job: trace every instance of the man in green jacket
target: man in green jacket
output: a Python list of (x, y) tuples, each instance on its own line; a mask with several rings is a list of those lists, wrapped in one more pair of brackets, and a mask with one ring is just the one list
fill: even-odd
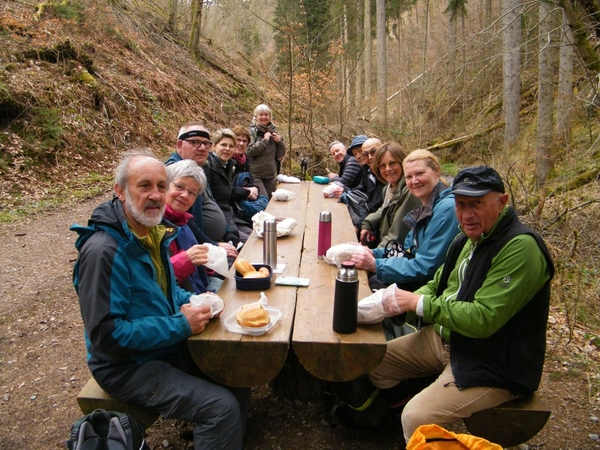
[[(413, 293), (390, 286), (384, 293), (383, 306), (389, 315), (407, 314), (407, 321), (417, 314), (427, 325), (418, 332), (389, 341), (385, 358), (369, 376), (402, 423), (404, 436), (407, 443), (418, 425), (433, 423), (443, 426), (479, 411), (534, 392), (538, 388), (544, 363), (546, 330), (550, 296), (550, 284), (554, 271), (552, 260), (540, 236), (520, 222), (514, 209), (507, 205), (508, 197), (499, 174), (491, 167), (480, 166), (463, 169), (454, 180), (452, 190), (455, 197), (455, 209), (462, 233), (450, 247), (444, 265), (437, 271), (433, 280)], [(437, 376), (435, 382), (410, 399), (405, 379)]]

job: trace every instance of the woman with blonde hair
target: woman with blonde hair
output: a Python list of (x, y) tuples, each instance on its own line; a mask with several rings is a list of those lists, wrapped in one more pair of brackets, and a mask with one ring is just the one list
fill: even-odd
[(408, 191), (422, 203), (406, 215), (403, 220), (410, 230), (404, 241), (384, 248), (377, 248), (372, 251), (365, 247), (351, 257), (357, 268), (365, 269), (375, 274), (369, 280), (371, 288), (383, 288), (396, 282), (399, 288), (412, 291), (432, 280), (436, 270), (443, 264), (449, 246), (459, 232), (458, 223), (455, 212), (454, 198), (446, 180), (440, 176), (441, 168), (437, 157), (427, 150), (414, 150), (403, 160), (404, 174)]
[(286, 148), (283, 139), (279, 134), (275, 125), (272, 120), (272, 113), (270, 108), (266, 104), (262, 104), (255, 107), (253, 121), (249, 128), (252, 136), (252, 140), (247, 150), (247, 155), (250, 160), (250, 170), (255, 184), (259, 190), (259, 195), (265, 195), (270, 199), (273, 191), (276, 189), (276, 177), (278, 173), (280, 163), (285, 156)]

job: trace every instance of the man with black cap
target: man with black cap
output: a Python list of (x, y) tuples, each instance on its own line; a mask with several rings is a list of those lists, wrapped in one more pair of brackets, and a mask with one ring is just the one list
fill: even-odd
[[(235, 247), (239, 241), (239, 236), (229, 228), (224, 214), (212, 197), (209, 186), (202, 195), (197, 197), (189, 211), (194, 217), (194, 223), (191, 228), (201, 233), (197, 238), (200, 243), (209, 243), (223, 247), (227, 252), (229, 258), (237, 258), (237, 251)], [(179, 131), (176, 150), (166, 160), (165, 165), (169, 165), (179, 161), (189, 159), (194, 160), (201, 168), (207, 160), (212, 144), (208, 130), (200, 122), (187, 122)]]
[[(385, 358), (369, 376), (395, 414), (401, 418), (404, 436), (407, 443), (417, 426), (432, 423), (443, 426), (481, 410), (491, 408), (514, 398), (530, 394), (538, 389), (544, 363), (551, 280), (554, 272), (553, 262), (541, 237), (519, 221), (515, 210), (507, 205), (508, 198), (501, 178), (495, 170), (486, 166), (464, 168), (454, 180), (452, 189), (455, 199), (455, 210), (462, 232), (451, 245), (444, 264), (436, 273), (434, 279), (413, 293), (390, 286), (383, 292), (383, 308), (390, 317), (405, 314), (410, 321), (416, 315), (422, 317), (425, 324), (418, 332), (389, 341)], [(410, 398), (405, 379), (437, 376), (436, 380), (414, 397)]]

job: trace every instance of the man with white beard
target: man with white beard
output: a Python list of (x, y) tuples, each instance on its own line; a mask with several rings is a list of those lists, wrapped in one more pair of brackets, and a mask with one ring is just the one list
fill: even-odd
[(74, 225), (71, 229), (79, 234), (76, 244), (79, 256), (74, 268), (73, 281), (78, 295), (84, 325), (89, 368), (98, 384), (116, 399), (141, 405), (156, 410), (164, 417), (194, 422), (194, 449), (224, 448), (241, 449), (249, 394), (249, 389), (225, 388), (210, 381), (201, 373), (192, 359), (185, 344), (188, 337), (202, 332), (211, 318), (210, 306), (191, 306), (190, 301), (191, 294), (178, 287), (169, 258), (168, 246), (180, 230), (163, 219), (167, 190), (170, 182), (164, 165), (147, 150), (134, 150), (125, 153), (115, 173), (114, 198), (96, 208), (86, 226)]

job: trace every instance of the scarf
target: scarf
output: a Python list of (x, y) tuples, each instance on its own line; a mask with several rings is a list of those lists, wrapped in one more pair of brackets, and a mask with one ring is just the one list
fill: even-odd
[(242, 154), (234, 153), (232, 157), (236, 162), (237, 164), (237, 166), (242, 166), (246, 163), (247, 157), (248, 156), (244, 153)]
[(267, 123), (269, 124), (262, 126), (264, 125), (255, 124), (255, 126), (259, 133), (262, 133), (263, 135), (267, 132), (272, 132), (276, 131), (276, 127), (274, 123), (272, 122)]
[(420, 222), (426, 220), (433, 215), (433, 206), (440, 193), (444, 188), (443, 183), (438, 183), (434, 188), (426, 204), (422, 204), (408, 213), (403, 220), (413, 231), (416, 237), (417, 232), (416, 229), (419, 223)]
[(184, 225), (193, 218), (192, 214), (185, 212), (181, 212), (175, 211), (168, 205), (166, 205), (165, 210), (164, 217), (171, 222), (171, 223), (180, 227)]

